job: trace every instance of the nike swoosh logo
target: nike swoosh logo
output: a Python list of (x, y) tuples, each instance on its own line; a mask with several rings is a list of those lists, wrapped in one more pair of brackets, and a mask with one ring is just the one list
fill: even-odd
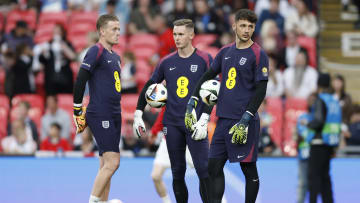
[(230, 57), (225, 57), (224, 59), (226, 60), (232, 58)]
[(237, 158), (241, 158), (245, 156), (246, 155), (238, 155)]
[(109, 63), (111, 63), (111, 60), (106, 61)]
[(170, 68), (170, 71), (176, 69), (176, 67), (172, 68)]

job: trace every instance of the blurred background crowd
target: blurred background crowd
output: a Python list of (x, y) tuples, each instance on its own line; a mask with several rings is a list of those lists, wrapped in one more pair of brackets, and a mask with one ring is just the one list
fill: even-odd
[[(231, 27), (234, 21), (234, 12), (241, 8), (251, 8), (259, 15), (253, 40), (260, 44), (268, 54), (270, 72), (266, 99), (258, 111), (261, 116), (261, 137), (259, 145), (261, 153), (266, 156), (296, 156), (298, 143), (296, 127), (297, 117), (308, 110), (308, 100), (317, 88), (318, 71), (321, 67), (320, 56), (319, 35), (323, 28), (320, 12), (321, 5), (318, 1), (306, 0), (127, 0), (2, 0), (0, 4), (0, 153), (9, 155), (20, 154), (54, 155), (71, 154), (83, 156), (95, 156), (97, 147), (88, 128), (84, 133), (75, 135), (75, 127), (72, 120), (73, 102), (72, 94), (74, 82), (79, 66), (88, 48), (97, 42), (96, 20), (99, 15), (107, 13), (116, 15), (120, 19), (121, 29), (120, 43), (112, 48), (121, 56), (123, 66), (121, 71), (122, 99), (121, 103), (123, 120), (122, 131), (121, 154), (127, 156), (149, 156), (154, 154), (161, 138), (150, 134), (162, 134), (157, 130), (150, 131), (159, 113), (159, 109), (147, 109), (144, 116), (149, 136), (138, 139), (132, 133), (132, 121), (137, 102), (138, 94), (162, 57), (176, 50), (172, 35), (172, 22), (177, 19), (188, 18), (194, 20), (196, 36), (193, 41), (193, 46), (210, 53), (214, 58), (221, 47), (234, 41), (234, 34)], [(343, 112), (343, 119), (340, 149), (345, 149), (345, 155), (360, 153), (360, 107), (346, 89), (346, 77), (339, 72), (332, 72), (331, 92), (340, 100)], [(335, 1), (337, 6), (345, 12), (351, 8), (356, 11), (357, 1)], [(215, 126), (216, 117), (213, 111), (210, 127), (210, 138)], [(351, 28), (359, 29), (359, 22), (355, 19)], [(88, 103), (88, 95), (83, 103)]]

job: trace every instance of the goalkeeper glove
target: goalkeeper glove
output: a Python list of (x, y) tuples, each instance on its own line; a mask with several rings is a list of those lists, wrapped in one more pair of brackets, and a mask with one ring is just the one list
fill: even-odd
[(241, 120), (237, 123), (229, 130), (229, 134), (232, 134), (232, 138), (231, 142), (234, 144), (246, 144), (247, 140), (248, 128), (249, 122), (253, 116), (250, 112), (246, 111), (242, 116)]
[(85, 115), (86, 113), (86, 107), (82, 107), (74, 104), (74, 114), (73, 116), (74, 122), (76, 126), (76, 134), (81, 133), (84, 131), (87, 126)]
[(185, 124), (186, 128), (192, 132), (194, 130), (194, 126), (193, 125), (197, 122), (197, 118), (195, 109), (197, 105), (198, 101), (198, 98), (193, 96), (189, 99), (186, 109), (185, 118)]
[(202, 140), (206, 138), (207, 137), (208, 129), (208, 124), (209, 118), (210, 116), (206, 113), (202, 113), (202, 114), (199, 120), (194, 126), (194, 131), (191, 136), (193, 140)]
[(143, 113), (144, 112), (140, 110), (136, 110), (134, 114), (133, 131), (134, 135), (136, 135), (140, 138), (144, 133), (145, 135), (146, 130), (144, 122), (142, 118)]

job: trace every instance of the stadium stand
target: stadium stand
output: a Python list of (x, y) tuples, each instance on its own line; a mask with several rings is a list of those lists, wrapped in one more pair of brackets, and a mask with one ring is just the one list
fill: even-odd
[(7, 15), (6, 19), (5, 32), (8, 33), (15, 27), (17, 21), (22, 20), (24, 20), (28, 25), (31, 30), (35, 30), (36, 26), (36, 19), (37, 15), (35, 11), (33, 10), (23, 10), (25, 11), (19, 10), (11, 10)]

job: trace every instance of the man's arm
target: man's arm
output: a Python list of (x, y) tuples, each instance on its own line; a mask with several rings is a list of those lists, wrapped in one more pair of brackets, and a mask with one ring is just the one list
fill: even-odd
[(318, 98), (315, 102), (314, 107), (315, 110), (314, 115), (314, 119), (307, 124), (307, 127), (312, 129), (316, 131), (316, 132), (320, 132), (325, 124), (327, 112), (326, 105), (322, 100)]

